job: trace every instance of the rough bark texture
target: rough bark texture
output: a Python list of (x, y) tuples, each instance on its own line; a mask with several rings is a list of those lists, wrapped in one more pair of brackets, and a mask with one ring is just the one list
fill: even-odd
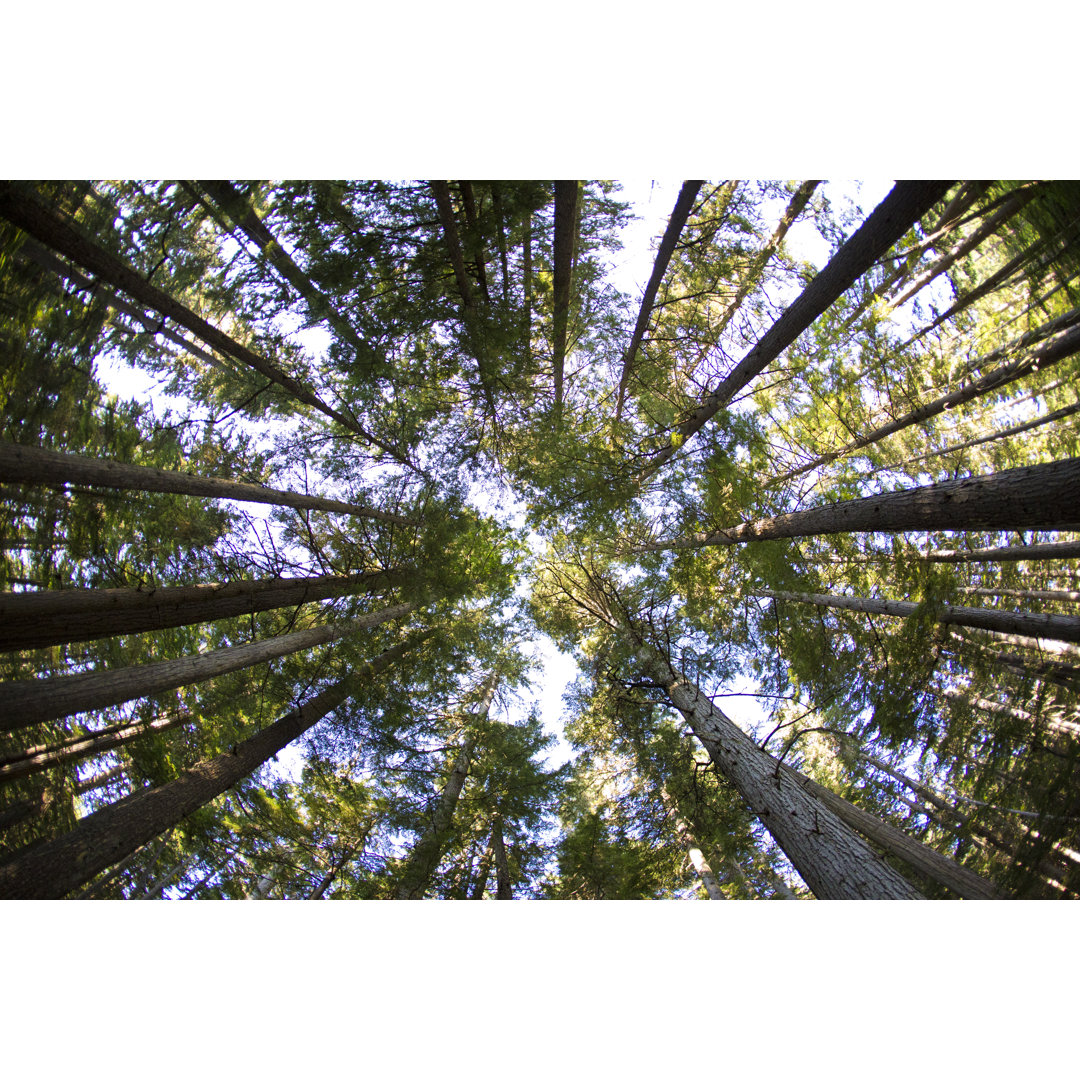
[[(893, 532), (930, 530), (1053, 529), (1080, 529), (1080, 457), (1054, 462), (857, 499), (755, 521), (680, 540), (644, 545), (634, 551), (687, 549), (773, 539), (851, 532)], [(935, 557), (944, 562), (944, 552)]]
[[(1000, 611), (956, 605), (942, 604), (934, 610), (934, 619), (941, 624), (966, 626), (1001, 633), (1017, 633), (1023, 635), (1036, 635), (1050, 639), (1080, 643), (1080, 617), (1040, 613)], [(915, 613), (919, 606), (913, 602), (817, 594), (808, 594), (762, 589), (758, 593), (775, 599), (872, 614), (907, 617)]]
[(639, 479), (643, 483), (736, 394), (759, 374), (789, 346), (905, 233), (949, 190), (949, 182), (911, 182), (901, 181), (766, 333), (697, 409), (677, 427), (669, 445), (653, 455)]
[(890, 854), (898, 858), (933, 881), (950, 889), (964, 899), (1001, 899), (1000, 895), (993, 885), (979, 875), (872, 814), (854, 805), (828, 789), (784, 765), (784, 767), (803, 788), (831, 809), (849, 825)]
[(74, 890), (223, 793), (301, 735), (347, 699), (356, 676), (373, 676), (385, 670), (420, 641), (416, 637), (389, 650), (254, 736), (242, 742), (231, 751), (195, 766), (164, 786), (138, 791), (81, 820), (68, 834), (20, 853), (0, 864), (0, 898), (57, 899)]
[(834, 811), (803, 789), (790, 772), (759, 747), (696, 687), (681, 679), (658, 654), (648, 652), (641, 657), (647, 676), (666, 687), (670, 699), (683, 715), (724, 777), (731, 783), (779, 844), (813, 893), (821, 899), (920, 899), (919, 892), (879, 857)]
[(192, 586), (139, 589), (69, 589), (19, 593), (0, 593), (0, 652), (40, 648), (122, 634), (148, 632), (176, 626), (198, 624), (235, 616), (354, 594), (378, 592), (404, 580), (401, 572), (385, 571), (344, 576), (330, 575), (306, 578), (278, 578)]
[(433, 180), (429, 185), (435, 201), (445, 242), (464, 308), (470, 312), (474, 306), (473, 293), (465, 267), (460, 240), (453, 211), (448, 182), (444, 180)]
[(684, 181), (655, 257), (653, 269), (643, 295), (636, 324), (629, 344), (623, 358), (620, 379), (618, 386), (615, 416), (617, 422), (621, 416), (628, 382), (636, 355), (649, 324), (655, 300), (682, 231), (686, 223), (704, 181)]
[(215, 650), (202, 654), (108, 671), (0, 683), (0, 731), (8, 731), (203, 681), (295, 652), (331, 642), (349, 634), (404, 616), (417, 608), (416, 602), (391, 607), (345, 623), (323, 625), (244, 645)]
[(253, 484), (220, 479), (199, 477), (175, 471), (109, 461), (0, 441), (0, 481), (59, 487), (74, 484), (106, 487), (115, 489), (164, 492), (348, 514), (401, 525), (414, 526), (418, 523), (397, 515), (338, 500), (266, 488)]
[(0, 215), (35, 238), (144, 305), (173, 320), (222, 353), (251, 368), (301, 401), (336, 421), (344, 427), (384, 450), (403, 463), (408, 464), (403, 454), (365, 431), (353, 418), (330, 406), (297, 380), (213, 326), (204, 319), (150, 283), (112, 254), (95, 244), (35, 200), (26, 196), (11, 182), (0, 185)]
[(943, 550), (919, 553), (915, 556), (927, 562), (1008, 562), (1035, 561), (1080, 558), (1080, 541), (1066, 541), (1025, 545), (1021, 544), (999, 547), (981, 548), (966, 550)]

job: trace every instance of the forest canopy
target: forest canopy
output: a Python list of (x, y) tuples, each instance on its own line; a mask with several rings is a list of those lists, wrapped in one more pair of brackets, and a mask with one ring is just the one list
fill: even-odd
[[(686, 181), (676, 188), (646, 276), (628, 285), (612, 273), (633, 208), (614, 181), (200, 181), (2, 182), (0, 196), (0, 896), (15, 898), (601, 899), (1064, 898), (1080, 896), (1080, 449), (1079, 182), (897, 181), (876, 205), (859, 206), (856, 188), (819, 181)], [(541, 722), (538, 644), (549, 639), (578, 665), (556, 730)], [(137, 372), (152, 392), (124, 393), (122, 372)]]

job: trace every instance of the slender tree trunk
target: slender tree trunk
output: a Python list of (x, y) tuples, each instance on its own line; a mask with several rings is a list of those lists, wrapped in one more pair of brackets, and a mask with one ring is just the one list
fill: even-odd
[(145, 332), (155, 336), (159, 334), (197, 359), (216, 369), (227, 370), (225, 365), (218, 358), (176, 332), (161, 319), (156, 323), (141, 309), (129, 303), (113, 291), (86, 277), (25, 234), (18, 251), (17, 258), (65, 278), (78, 290), (102, 296), (114, 310), (129, 317), (142, 326)]
[(1021, 562), (1080, 558), (1080, 541), (1057, 542), (1013, 545), (1001, 547), (981, 548), (966, 550), (941, 550), (924, 553), (916, 553), (915, 557), (928, 562), (946, 562), (950, 563), (973, 562)]
[(124, 765), (119, 765), (103, 773), (98, 774), (76, 784), (73, 792), (77, 795), (82, 795), (101, 787), (113, 780), (126, 774), (128, 766)]
[(508, 863), (502, 831), (502, 817), (500, 813), (495, 813), (493, 821), (491, 841), (496, 869), (497, 890), (496, 895), (497, 900), (513, 900), (511, 881)]
[(621, 417), (628, 383), (636, 355), (649, 324), (657, 294), (679, 240), (704, 181), (685, 181), (682, 186), (658, 249), (651, 275), (644, 292), (632, 337), (623, 358), (615, 412), (616, 423)]
[(444, 238), (464, 309), (470, 313), (474, 307), (474, 300), (471, 286), (465, 268), (461, 245), (453, 210), (448, 182), (444, 180), (432, 180), (429, 185), (435, 201)]
[(710, 900), (722, 900), (726, 898), (700, 848), (692, 846), (687, 849), (689, 859), (703, 885)]
[[(941, 624), (965, 626), (1002, 633), (1029, 634), (1069, 642), (1080, 642), (1080, 617), (1026, 612), (1019, 613), (943, 604), (935, 608), (934, 619)], [(757, 593), (775, 599), (871, 614), (886, 615), (905, 618), (915, 613), (920, 606), (914, 602), (838, 596), (826, 594), (807, 594), (761, 589)]]
[(32, 818), (42, 816), (51, 804), (47, 790), (43, 789), (33, 797), (17, 801), (0, 811), (0, 832), (17, 825)]
[(579, 182), (575, 180), (554, 182), (553, 288), (553, 349), (554, 403), (556, 423), (561, 423), (564, 393), (564, 363), (567, 345), (567, 336), (572, 285), (572, 268), (575, 243), (577, 204), (580, 197)]
[(1040, 600), (1067, 603), (1080, 603), (1080, 591), (1064, 590), (1043, 590), (996, 588), (975, 588), (958, 588), (959, 593), (993, 597), (1006, 597), (1033, 600)]
[(782, 483), (878, 442), (899, 431), (922, 423), (931, 418), (1012, 383), (1032, 372), (1043, 370), (1080, 352), (1080, 325), (1065, 331), (1058, 337), (1043, 344), (1030, 353), (998, 367), (954, 391), (929, 402), (849, 443), (840, 449), (820, 456), (807, 463), (776, 478), (773, 483)]
[(25, 593), (0, 593), (0, 651), (26, 650), (117, 635), (148, 632), (178, 626), (204, 623), (235, 616), (307, 603), (345, 595), (379, 592), (405, 580), (401, 571), (378, 571), (346, 576), (329, 575), (306, 578), (278, 578), (192, 586), (139, 589), (67, 589)]
[(532, 306), (532, 216), (531, 212), (526, 215), (524, 228), (523, 247), (522, 253), (523, 303), (524, 311), (523, 334), (524, 354), (526, 358), (531, 358), (532, 340), (532, 326), (531, 322)]
[(372, 358), (375, 350), (361, 341), (356, 331), (344, 316), (336, 309), (331, 301), (300, 268), (278, 242), (250, 204), (249, 200), (228, 181), (201, 180), (197, 183), (208, 193), (227, 218), (232, 227), (241, 231), (259, 250), (261, 254), (302, 297), (312, 318), (325, 320), (343, 342), (351, 346), (361, 357)]
[(110, 285), (122, 290), (139, 303), (160, 313), (189, 330), (217, 350), (259, 373), (300, 401), (338, 422), (343, 427), (383, 450), (403, 464), (413, 468), (405, 454), (366, 431), (354, 418), (326, 404), (312, 391), (276, 366), (227, 335), (147, 281), (113, 255), (86, 238), (70, 225), (18, 190), (17, 186), (9, 182), (0, 185), (0, 215), (38, 240), (78, 264)]
[(500, 181), (491, 181), (491, 190), (493, 207), (497, 223), (497, 246), (500, 262), (502, 298), (504, 304), (509, 304), (509, 290), (510, 282), (509, 275), (505, 217), (500, 192)]
[[(743, 276), (735, 296), (726, 308), (717, 328), (710, 333), (710, 340), (716, 342), (749, 294), (758, 283), (769, 260), (779, 249), (791, 226), (803, 211), (820, 181), (805, 181), (796, 191), (769, 241), (756, 255)], [(687, 376), (692, 375), (706, 353), (704, 349), (696, 361), (687, 370)]]
[(1080, 736), (1080, 723), (1059, 717), (1047, 716), (1037, 716), (1026, 711), (1009, 705), (1001, 704), (977, 695), (969, 695), (952, 688), (948, 688), (942, 691), (942, 696), (991, 716), (999, 716), (1018, 720), (1031, 727), (1037, 735), (1041, 727), (1060, 735), (1073, 738)]
[(0, 683), (0, 730), (8, 731), (197, 683), (299, 651), (332, 642), (348, 635), (407, 615), (418, 607), (415, 602), (390, 607), (345, 623), (328, 624), (242, 645), (214, 650), (202, 654), (107, 671)]
[(66, 765), (87, 757), (97, 756), (126, 743), (153, 733), (160, 733), (193, 719), (190, 714), (184, 713), (176, 716), (163, 718), (149, 723), (139, 722), (114, 725), (101, 731), (70, 739), (51, 746), (35, 747), (0, 760), (0, 785), (59, 766)]
[(469, 180), (458, 182), (470, 240), (471, 256), (475, 266), (477, 283), (485, 303), (490, 304), (490, 294), (487, 282), (485, 253), (478, 234), (479, 220), (473, 186)]
[(642, 484), (667, 462), (677, 449), (693, 436), (722, 408), (787, 348), (946, 193), (951, 185), (947, 182), (907, 182), (901, 181), (863, 224), (731, 372), (672, 434), (669, 445), (651, 456), (639, 479)]
[[(1041, 529), (1080, 529), (1080, 457), (1037, 465), (845, 501), (750, 522), (683, 539), (634, 547), (632, 552), (687, 549), (764, 540), (852, 532), (894, 532), (952, 530)], [(931, 561), (966, 561), (945, 559), (943, 552)], [(1052, 557), (1062, 557), (1058, 548)]]
[(480, 862), (477, 873), (477, 878), (470, 895), (470, 900), (482, 900), (485, 892), (490, 871), (490, 867), (493, 856), (493, 842), (490, 837)]
[(639, 654), (645, 674), (666, 688), (671, 702), (683, 715), (721, 773), (735, 788), (776, 840), (816, 896), (822, 899), (916, 899), (921, 894), (882, 860), (867, 845), (832, 809), (806, 791), (793, 775), (740, 730), (698, 688), (679, 678), (660, 653), (647, 649)]
[(889, 302), (883, 314), (887, 314), (899, 307), (943, 273), (1011, 218), (1040, 193), (1038, 187), (1030, 187), (1012, 192), (999, 209), (987, 219), (966, 238), (946, 253), (913, 281), (903, 293)]
[[(470, 731), (465, 737), (438, 803), (430, 826), (417, 842), (407, 860), (396, 894), (398, 900), (415, 900), (422, 899), (437, 865), (452, 822), (457, 803), (468, 774), (476, 741), (475, 732)], [(481, 703), (476, 715), (476, 721), (486, 717), (497, 685), (495, 677), (489, 677)]]
[(80, 820), (73, 830), (63, 836), (20, 853), (0, 865), (0, 898), (49, 899), (61, 898), (229, 789), (305, 732), (347, 699), (357, 677), (371, 677), (384, 671), (431, 632), (426, 633), (391, 648), (262, 731), (223, 754), (189, 769), (175, 780), (156, 788), (142, 789)]
[(104, 460), (0, 441), (0, 477), (2, 481), (62, 488), (68, 485), (84, 485), (129, 490), (164, 492), (348, 514), (394, 524), (417, 526), (418, 522), (401, 516), (337, 500), (267, 488), (254, 484), (221, 479), (199, 477), (176, 471)]

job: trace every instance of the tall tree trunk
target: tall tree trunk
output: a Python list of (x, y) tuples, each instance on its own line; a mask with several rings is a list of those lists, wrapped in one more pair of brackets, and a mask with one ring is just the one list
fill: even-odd
[(0, 651), (27, 650), (124, 634), (141, 633), (179, 626), (210, 622), (230, 617), (318, 601), (338, 596), (375, 593), (402, 582), (405, 576), (401, 571), (375, 571), (346, 576), (332, 575), (309, 577), (234, 581), (230, 583), (143, 589), (66, 589), (19, 593), (0, 593)]
[(668, 461), (675, 451), (698, 432), (710, 419), (787, 348), (946, 193), (951, 185), (947, 182), (902, 182), (898, 183), (884, 200), (760, 340), (706, 399), (672, 434), (669, 445), (652, 455), (638, 478), (642, 484)]
[(116, 312), (126, 315), (144, 328), (145, 332), (155, 336), (159, 334), (197, 359), (216, 369), (228, 370), (221, 360), (167, 326), (164, 318), (155, 322), (141, 309), (125, 300), (114, 291), (106, 288), (98, 281), (94, 281), (79, 272), (26, 234), (15, 255), (19, 260), (39, 267), (64, 278), (80, 291), (102, 296)]
[(572, 282), (572, 269), (576, 235), (577, 205), (580, 194), (579, 182), (575, 180), (554, 182), (553, 288), (553, 352), (554, 404), (556, 423), (561, 423), (564, 393), (564, 371)]
[(493, 842), (490, 838), (482, 856), (477, 873), (477, 877), (469, 898), (473, 900), (482, 900), (487, 885), (493, 853)]
[(1032, 352), (996, 368), (958, 389), (929, 402), (849, 443), (840, 449), (820, 456), (807, 463), (776, 478), (774, 483), (782, 483), (879, 441), (903, 429), (920, 424), (933, 417), (1007, 385), (1034, 371), (1040, 371), (1080, 352), (1080, 325), (1065, 331), (1058, 337), (1041, 345)]
[(255, 735), (224, 754), (195, 766), (173, 781), (156, 788), (140, 790), (80, 820), (73, 830), (61, 837), (18, 853), (0, 865), (0, 898), (57, 899), (79, 887), (229, 789), (301, 735), (347, 699), (357, 678), (379, 675), (428, 636), (428, 632), (396, 645)]
[[(934, 619), (941, 624), (965, 626), (1002, 633), (1015, 633), (1033, 635), (1069, 642), (1080, 642), (1080, 617), (1026, 612), (1008, 612), (982, 608), (973, 608), (957, 605), (941, 604), (934, 610)], [(759, 589), (758, 594), (775, 599), (871, 614), (886, 615), (905, 618), (915, 613), (920, 606), (912, 602), (818, 594), (795, 593), (777, 590)]]
[(299, 651), (332, 642), (350, 634), (405, 616), (418, 607), (417, 602), (393, 606), (348, 622), (328, 624), (242, 645), (213, 650), (206, 653), (112, 670), (0, 683), (0, 731), (8, 731), (197, 683)]
[(710, 900), (722, 900), (726, 898), (700, 848), (695, 845), (687, 848), (689, 859), (703, 886)]
[(1002, 547), (980, 548), (965, 550), (941, 550), (922, 553), (915, 553), (915, 557), (923, 561), (956, 563), (967, 562), (1006, 562), (1037, 561), (1080, 558), (1080, 541), (1065, 541), (1044, 543), (1011, 545)]
[(126, 775), (128, 766), (121, 764), (106, 771), (79, 782), (75, 786), (74, 791), (75, 795), (81, 795), (101, 787), (122, 776)]
[(493, 818), (491, 841), (496, 869), (497, 890), (496, 895), (496, 900), (509, 900), (513, 899), (511, 879), (502, 831), (502, 813), (496, 813)]
[(679, 237), (689, 217), (704, 181), (684, 181), (655, 257), (653, 269), (643, 295), (636, 324), (629, 344), (623, 358), (615, 411), (616, 423), (621, 417), (628, 383), (636, 355), (649, 324), (657, 294), (677, 245)]
[(151, 284), (109, 252), (95, 244), (33, 199), (26, 196), (11, 182), (0, 184), (0, 216), (111, 285), (123, 291), (139, 303), (158, 312), (191, 331), (212, 347), (262, 375), (297, 399), (336, 421), (343, 427), (383, 450), (402, 464), (413, 468), (405, 453), (369, 433), (352, 417), (326, 404), (314, 392), (267, 360), (228, 336), (157, 287)]
[(142, 721), (112, 725), (100, 731), (69, 739), (54, 745), (33, 747), (0, 760), (0, 785), (61, 765), (66, 765), (87, 757), (98, 756), (118, 746), (153, 733), (169, 730), (194, 718), (187, 712), (175, 716), (162, 718), (148, 723)]
[(972, 587), (956, 589), (960, 593), (994, 597), (1003, 597), (1069, 603), (1080, 603), (1080, 591), (1064, 590), (1044, 590)]
[[(452, 823), (455, 809), (468, 774), (476, 741), (475, 731), (470, 731), (465, 737), (435, 810), (430, 826), (417, 842), (407, 860), (395, 896), (400, 900), (421, 900), (436, 868)], [(496, 689), (497, 679), (493, 676), (488, 679), (480, 705), (475, 715), (476, 722), (487, 716)]]
[[(633, 552), (686, 549), (775, 539), (852, 532), (892, 532), (948, 530), (1045, 529), (1080, 529), (1080, 457), (1037, 465), (845, 501), (750, 522), (683, 539), (634, 547)], [(925, 556), (933, 561), (947, 561), (940, 556)]]
[(84, 485), (126, 490), (164, 492), (348, 514), (399, 525), (416, 526), (418, 522), (398, 515), (337, 500), (267, 488), (254, 484), (221, 479), (199, 477), (176, 471), (104, 460), (0, 441), (0, 481), (62, 488), (68, 485)]
[(778, 843), (815, 895), (822, 899), (913, 899), (921, 896), (915, 888), (877, 856), (833, 810), (812, 795), (786, 770), (744, 733), (696, 687), (680, 678), (658, 651), (645, 649), (638, 656), (646, 676), (664, 686), (673, 705), (681, 712), (719, 770), (734, 787)]
[(525, 219), (522, 254), (523, 304), (524, 309), (523, 336), (524, 355), (526, 359), (531, 359), (532, 339), (532, 325), (531, 321), (532, 309), (532, 213), (528, 212)]
[[(805, 181), (795, 192), (769, 241), (755, 256), (742, 278), (735, 296), (727, 306), (716, 329), (710, 332), (710, 340), (716, 343), (749, 294), (758, 283), (769, 260), (779, 249), (791, 226), (803, 211), (820, 181)], [(693, 374), (708, 350), (702, 350), (698, 358), (686, 371), (688, 377)]]
[(461, 245), (453, 210), (448, 182), (444, 180), (432, 180), (429, 185), (434, 198), (445, 242), (465, 312), (471, 312), (475, 305), (471, 286), (465, 268)]
[(476, 270), (477, 283), (485, 303), (490, 304), (490, 294), (487, 282), (485, 253), (478, 234), (479, 220), (473, 186), (469, 180), (459, 181), (459, 187), (469, 235), (471, 254)]
[(244, 195), (227, 181), (201, 180), (197, 183), (209, 194), (234, 228), (240, 230), (259, 250), (262, 256), (287, 280), (306, 302), (309, 314), (313, 320), (323, 319), (328, 323), (343, 342), (354, 348), (359, 356), (369, 359), (375, 356), (374, 350), (360, 339), (356, 331), (330, 300), (301, 269), (280, 245)]
[(500, 192), (501, 181), (491, 181), (491, 189), (493, 208), (497, 223), (497, 246), (500, 262), (502, 298), (504, 304), (509, 304), (509, 288), (510, 284), (506, 232), (506, 222)]

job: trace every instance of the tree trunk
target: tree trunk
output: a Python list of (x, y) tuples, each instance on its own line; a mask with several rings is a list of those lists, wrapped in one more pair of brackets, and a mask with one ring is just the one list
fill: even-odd
[(356, 677), (380, 674), (431, 633), (427, 632), (385, 651), (309, 701), (226, 753), (191, 768), (175, 780), (156, 788), (142, 789), (80, 820), (73, 830), (63, 836), (19, 853), (0, 865), (0, 898), (58, 899), (77, 888), (229, 789), (347, 700)]
[(786, 349), (945, 194), (951, 185), (947, 182), (909, 182), (901, 181), (814, 279), (732, 371), (692, 414), (675, 429), (668, 445), (653, 455), (638, 478), (644, 484), (683, 444)]
[(0, 216), (111, 285), (124, 291), (139, 303), (158, 312), (185, 327), (215, 349), (259, 373), (297, 399), (338, 422), (343, 427), (382, 449), (401, 463), (413, 467), (401, 451), (370, 434), (353, 418), (328, 405), (309, 389), (277, 367), (227, 335), (147, 281), (109, 252), (95, 244), (34, 200), (21, 193), (15, 184), (8, 182), (0, 185)]
[(630, 375), (636, 355), (649, 324), (655, 300), (682, 231), (690, 215), (704, 181), (684, 181), (658, 249), (651, 275), (644, 292), (632, 337), (623, 358), (615, 411), (616, 423), (621, 417), (624, 401)]
[(487, 885), (493, 853), (493, 842), (490, 838), (481, 859), (477, 873), (477, 878), (470, 895), (470, 900), (482, 900)]
[[(422, 899), (438, 863), (462, 789), (467, 778), (476, 741), (475, 732), (469, 732), (465, 737), (438, 803), (430, 826), (417, 842), (406, 862), (396, 895), (398, 900), (415, 900)], [(493, 676), (488, 679), (480, 706), (475, 715), (477, 721), (486, 717), (498, 682)]]
[(25, 234), (16, 254), (20, 261), (34, 265), (65, 278), (78, 290), (102, 296), (114, 310), (127, 316), (143, 326), (144, 331), (154, 336), (159, 334), (197, 359), (212, 367), (227, 371), (226, 365), (214, 355), (205, 351), (166, 325), (163, 318), (156, 323), (141, 309), (129, 303), (113, 291), (86, 277)]
[(789, 471), (772, 482), (780, 484), (875, 443), (901, 430), (922, 423), (931, 418), (1012, 383), (1032, 372), (1043, 370), (1080, 352), (1080, 325), (1063, 332), (1059, 337), (1044, 343), (1029, 354), (997, 367), (962, 387), (925, 404), (849, 443), (840, 449), (820, 456), (794, 470)]
[(915, 557), (923, 561), (956, 563), (967, 562), (1011, 562), (1051, 560), (1080, 558), (1080, 541), (1066, 541), (1046, 543), (1009, 545), (1001, 547), (981, 548), (966, 550), (942, 550), (923, 553), (915, 553)]
[(580, 198), (579, 182), (575, 180), (554, 182), (553, 288), (553, 352), (554, 404), (556, 423), (561, 423), (564, 392), (564, 362), (566, 351), (572, 280), (572, 267), (574, 254), (578, 199)]
[[(860, 498), (744, 523), (690, 538), (635, 547), (631, 551), (676, 550), (763, 540), (852, 532), (892, 532), (949, 530), (1044, 529), (1080, 529), (1080, 457), (1037, 465)], [(1059, 548), (1052, 557), (1061, 557)], [(938, 556), (936, 561), (950, 561)]]
[(657, 651), (646, 649), (639, 657), (648, 677), (666, 687), (671, 702), (683, 715), (721, 773), (733, 786), (781, 847), (816, 896), (823, 899), (919, 899), (918, 891), (883, 861), (869, 847), (833, 810), (805, 790), (798, 780), (737, 727), (698, 688), (681, 679)]
[(472, 183), (466, 179), (458, 182), (470, 240), (470, 252), (476, 271), (477, 283), (485, 303), (490, 304), (490, 293), (488, 288), (486, 270), (486, 257), (478, 234), (479, 220)]
[(104, 460), (0, 441), (0, 481), (64, 488), (68, 485), (85, 485), (127, 490), (164, 492), (348, 514), (399, 525), (418, 526), (418, 522), (393, 514), (337, 500), (267, 488), (254, 484), (221, 479), (199, 477), (176, 471)]
[(233, 227), (240, 230), (259, 250), (262, 255), (296, 290), (305, 301), (312, 320), (323, 319), (329, 324), (341, 340), (354, 348), (360, 357), (371, 358), (375, 351), (361, 341), (354, 328), (336, 309), (330, 300), (300, 268), (276, 240), (264, 222), (260, 219), (247, 198), (227, 181), (201, 180), (197, 183), (211, 196)]
[[(779, 249), (789, 229), (805, 208), (820, 181), (806, 181), (796, 191), (768, 243), (757, 254), (743, 276), (735, 296), (727, 306), (717, 328), (710, 333), (710, 340), (716, 342), (754, 287), (760, 282), (760, 278), (769, 260)], [(687, 369), (686, 376), (692, 375), (708, 350), (702, 350), (697, 360)]]
[(242, 645), (214, 650), (206, 653), (112, 670), (0, 683), (0, 731), (8, 731), (197, 683), (299, 651), (337, 640), (349, 634), (407, 615), (419, 606), (415, 602), (390, 607), (345, 623), (328, 624)]
[(898, 858), (931, 880), (952, 890), (959, 896), (966, 899), (998, 899), (1002, 898), (992, 884), (979, 875), (872, 814), (849, 802), (827, 788), (783, 765), (783, 769), (791, 773), (797, 783), (831, 809), (845, 822), (888, 853)]
[(149, 632), (172, 627), (210, 622), (230, 617), (318, 601), (338, 596), (375, 593), (401, 582), (405, 576), (399, 571), (373, 572), (344, 576), (328, 575), (306, 578), (276, 578), (190, 586), (141, 589), (64, 589), (25, 593), (0, 593), (0, 651), (19, 651), (124, 634)]
[[(1080, 617), (1026, 612), (1008, 612), (943, 604), (934, 609), (934, 618), (940, 624), (965, 626), (1002, 633), (1014, 633), (1034, 635), (1067, 642), (1080, 642)], [(920, 606), (914, 602), (838, 596), (826, 594), (806, 594), (764, 589), (759, 589), (758, 594), (776, 599), (871, 614), (886, 615), (905, 618), (915, 613)]]
[(127, 742), (170, 729), (193, 719), (187, 712), (176, 716), (163, 718), (149, 723), (139, 722), (113, 725), (101, 731), (70, 739), (54, 745), (35, 747), (0, 760), (0, 785), (62, 765), (70, 764), (83, 758), (97, 756)]
[(432, 180), (429, 185), (435, 200), (444, 239), (456, 280), (464, 309), (469, 313), (474, 309), (474, 303), (472, 289), (466, 272), (462, 250), (453, 210), (448, 182), (444, 180)]
[(993, 597), (1007, 597), (1032, 600), (1041, 600), (1054, 602), (1073, 603), (1080, 602), (1080, 591), (1062, 590), (1040, 590), (997, 588), (976, 588), (958, 588), (959, 593)]
[(106, 771), (79, 782), (75, 786), (74, 791), (75, 795), (82, 795), (101, 787), (113, 780), (125, 775), (127, 771), (127, 765), (120, 765)]
[(493, 819), (491, 841), (496, 869), (497, 888), (496, 895), (496, 900), (509, 900), (513, 899), (511, 880), (502, 831), (502, 814), (496, 813)]

